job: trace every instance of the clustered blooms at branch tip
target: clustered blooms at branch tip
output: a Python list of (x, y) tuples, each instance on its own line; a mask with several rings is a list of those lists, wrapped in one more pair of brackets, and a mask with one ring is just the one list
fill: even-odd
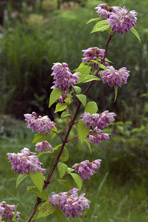
[[(85, 50), (81, 50), (84, 52), (83, 55), (82, 62), (87, 63), (91, 62), (91, 60), (94, 60), (102, 62), (103, 58), (104, 60), (105, 51), (104, 49), (100, 49), (97, 47), (91, 47), (93, 48), (89, 48)], [(107, 62), (103, 63), (107, 66), (110, 64)], [(94, 65), (98, 66), (97, 64)], [(105, 59), (107, 59), (106, 57)]]
[(50, 133), (51, 128), (54, 128), (56, 123), (50, 120), (51, 119), (47, 116), (38, 116), (38, 118), (36, 112), (32, 112), (32, 114), (24, 114), (25, 118), (25, 120), (27, 123), (27, 127), (32, 129), (33, 132), (36, 131), (42, 134)]
[(110, 124), (112, 120), (113, 122), (114, 120), (114, 116), (115, 118), (116, 114), (107, 110), (100, 114), (96, 113), (97, 114), (91, 114), (87, 112), (86, 112), (81, 115), (82, 119), (83, 122), (87, 124), (86, 125), (87, 127), (91, 127), (88, 137), (91, 143), (98, 144), (103, 140), (107, 140), (109, 138), (109, 134), (105, 133), (104, 132), (103, 134), (101, 129), (107, 127), (107, 124)]
[(78, 164), (78, 163), (75, 164), (71, 167), (74, 168), (75, 171), (78, 172), (79, 175), (81, 176), (82, 180), (89, 179), (90, 179), (90, 175), (92, 175), (96, 173), (95, 170), (96, 170), (100, 167), (100, 163), (101, 161), (102, 160), (99, 159), (95, 160), (91, 162), (89, 162), (89, 160), (82, 161), (82, 162)]
[[(10, 205), (8, 204), (4, 201), (3, 200), (0, 204), (0, 217), (2, 217), (2, 221), (12, 221), (13, 217), (15, 213), (15, 205)], [(20, 213), (20, 212), (16, 212), (16, 217), (15, 217), (16, 219), (21, 217), (19, 215)]]
[(51, 197), (50, 195), (50, 203), (54, 206), (55, 206), (59, 205), (61, 210), (65, 213), (67, 217), (72, 216), (73, 218), (78, 217), (79, 214), (82, 215), (84, 210), (87, 208), (89, 208), (89, 205), (90, 201), (84, 197), (85, 195), (85, 193), (84, 193), (79, 196), (78, 195), (78, 189), (74, 188), (73, 189), (68, 191), (69, 192), (62, 192), (58, 194), (57, 194), (53, 192), (52, 195)]
[(123, 85), (121, 84), (126, 84), (127, 82), (128, 76), (129, 78), (129, 74), (130, 70), (129, 72), (126, 67), (123, 67), (118, 70), (116, 70), (113, 66), (109, 66), (107, 70), (103, 71), (101, 71), (100, 76), (104, 84), (105, 83), (109, 83), (107, 84), (111, 87), (113, 86), (120, 87)]
[(40, 142), (35, 145), (36, 146), (35, 150), (37, 151), (44, 152), (47, 150), (51, 151), (52, 150), (52, 146), (47, 142), (49, 141), (42, 141), (44, 142)]
[(19, 174), (25, 174), (34, 173), (42, 171), (43, 174), (47, 173), (45, 168), (41, 168), (42, 163), (40, 162), (36, 155), (36, 153), (32, 152), (27, 148), (23, 148), (20, 153), (9, 153), (7, 154), (12, 166), (12, 170), (13, 170)]
[(70, 87), (75, 85), (75, 83), (77, 83), (79, 79), (78, 76), (80, 74), (79, 72), (72, 74), (70, 69), (69, 68), (67, 63), (63, 62), (64, 63), (54, 63), (53, 68), (52, 66), (53, 73), (51, 75), (53, 76), (54, 82), (53, 80), (54, 85), (50, 88), (52, 89), (57, 88), (60, 90), (63, 90), (63, 93), (62, 96), (57, 100), (62, 103), (66, 99), (68, 92), (68, 91)]
[(107, 4), (100, 4), (94, 9), (97, 9), (97, 12), (100, 18), (108, 19), (107, 20), (112, 30), (113, 33), (114, 31), (118, 34), (122, 34), (129, 31), (136, 26), (135, 25), (135, 24), (137, 20), (137, 17), (135, 17), (139, 14), (134, 10), (133, 10), (129, 12), (128, 11), (124, 5), (123, 9), (122, 7), (108, 7)]

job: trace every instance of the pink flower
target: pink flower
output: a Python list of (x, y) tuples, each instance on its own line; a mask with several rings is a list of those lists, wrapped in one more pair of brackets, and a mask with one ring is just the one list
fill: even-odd
[(89, 160), (82, 161), (82, 162), (78, 164), (75, 164), (71, 167), (74, 168), (75, 171), (78, 172), (79, 175), (81, 176), (82, 180), (89, 179), (90, 179), (90, 175), (92, 175), (96, 173), (95, 170), (96, 170), (100, 167), (100, 163), (101, 161), (102, 160), (99, 159), (95, 160), (91, 162), (89, 162)]
[(45, 152), (47, 150), (51, 151), (52, 150), (52, 146), (47, 142), (49, 141), (42, 141), (44, 142), (40, 142), (35, 145), (36, 146), (35, 150), (38, 151), (39, 150), (41, 152)]
[(137, 12), (133, 10), (133, 11), (128, 12), (125, 6), (122, 8), (117, 7), (115, 11), (116, 12), (111, 13), (108, 19), (107, 20), (109, 23), (111, 27), (113, 33), (115, 30), (117, 34), (122, 34), (129, 31), (136, 26), (135, 25), (135, 24), (137, 20), (137, 17), (135, 17), (139, 14)]
[(128, 76), (129, 78), (129, 74), (130, 70), (129, 72), (126, 67), (123, 67), (118, 70), (115, 70), (113, 66), (109, 66), (107, 70), (103, 71), (101, 71), (100, 76), (104, 84), (105, 83), (109, 83), (107, 84), (111, 87), (113, 86), (120, 87), (123, 85), (121, 84), (126, 84), (127, 82)]
[(79, 214), (82, 215), (84, 210), (87, 208), (89, 208), (89, 205), (90, 201), (84, 197), (85, 195), (85, 193), (84, 193), (79, 196), (78, 195), (78, 189), (74, 188), (75, 189), (70, 190), (67, 192), (62, 192), (58, 194), (57, 194), (53, 192), (52, 195), (51, 197), (50, 195), (50, 203), (54, 206), (58, 206), (59, 204), (61, 211), (63, 211), (66, 215), (67, 217), (72, 216), (74, 219), (75, 217), (77, 218)]
[(77, 73), (72, 74), (69, 68), (67, 63), (54, 63), (53, 68), (52, 66), (53, 73), (51, 75), (53, 76), (54, 80), (54, 86), (51, 87), (52, 89), (57, 88), (61, 90), (67, 91), (68, 90), (70, 86), (74, 86), (78, 81), (79, 80), (78, 75), (81, 74), (77, 72)]
[(31, 113), (33, 114), (24, 114), (25, 118), (25, 120), (27, 123), (27, 127), (32, 129), (33, 132), (36, 131), (42, 134), (50, 133), (51, 128), (54, 128), (56, 123), (50, 120), (51, 119), (47, 116), (38, 116), (37, 118), (37, 114), (34, 112)]
[[(0, 216), (2, 217), (2, 221), (12, 221), (13, 217), (15, 213), (15, 205), (10, 205), (8, 204), (4, 201), (3, 200), (0, 204)], [(19, 218), (21, 217), (19, 216), (20, 212), (16, 212), (16, 219)]]
[(11, 163), (12, 167), (12, 171), (13, 170), (19, 174), (25, 174), (34, 173), (42, 171), (43, 175), (44, 174), (46, 173), (46, 169), (42, 168), (41, 167), (42, 164), (39, 160), (36, 155), (37, 154), (32, 152), (27, 148), (23, 148), (20, 153), (8, 153), (8, 158)]

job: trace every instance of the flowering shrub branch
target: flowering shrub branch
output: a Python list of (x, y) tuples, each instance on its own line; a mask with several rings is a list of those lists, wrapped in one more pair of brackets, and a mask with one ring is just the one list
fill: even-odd
[[(30, 177), (31, 180), (35, 187), (28, 187), (27, 189), (34, 193), (37, 197), (35, 205), (27, 221), (31, 222), (38, 209), (38, 213), (34, 220), (54, 214), (57, 207), (68, 217), (71, 216), (74, 218), (83, 214), (83, 211), (89, 208), (90, 201), (86, 198), (84, 193), (79, 195), (78, 192), (82, 186), (82, 181), (91, 177), (100, 168), (101, 160), (97, 159), (91, 162), (89, 160), (85, 160), (79, 163), (75, 163), (70, 169), (62, 160), (61, 157), (67, 143), (79, 138), (81, 142), (86, 142), (90, 145), (89, 143), (98, 144), (103, 140), (108, 140), (110, 135), (102, 131), (113, 121), (116, 114), (107, 110), (101, 113), (97, 113), (98, 109), (96, 102), (92, 101), (87, 102), (87, 94), (94, 83), (101, 81), (111, 87), (115, 87), (115, 99), (117, 96), (117, 88), (127, 83), (129, 72), (125, 66), (117, 70), (112, 66), (110, 66), (110, 60), (107, 59), (107, 54), (110, 42), (115, 34), (121, 34), (130, 31), (140, 40), (138, 33), (134, 27), (137, 19), (137, 12), (133, 11), (128, 12), (126, 7), (110, 7), (106, 4), (101, 4), (96, 7), (99, 17), (100, 18), (91, 19), (88, 23), (96, 21), (97, 22), (91, 32), (107, 31), (109, 34), (105, 49), (100, 49), (96, 47), (90, 48), (83, 50), (83, 55), (82, 62), (73, 75), (67, 63), (55, 63), (52, 68), (53, 72), (52, 75), (54, 80), (49, 102), (49, 109), (55, 102), (56, 104), (55, 113), (62, 111), (61, 118), (67, 118), (68, 128), (63, 139), (61, 135), (61, 131), (55, 127), (58, 125), (47, 116), (39, 116), (34, 112), (31, 114), (25, 114), (25, 120), (27, 123), (27, 127), (38, 133), (33, 139), (33, 143), (35, 143), (35, 150), (41, 153), (38, 155), (27, 148), (22, 149), (20, 153), (8, 153), (8, 158), (12, 166), (12, 170), (19, 174), (17, 181), (17, 187), (25, 178)], [(66, 192), (47, 194), (46, 189), (52, 182), (60, 180), (67, 175), (71, 176), (79, 189), (74, 188)], [(0, 203), (0, 213), (1, 221), (16, 221), (19, 216), (20, 212), (14, 212), (16, 206), (12, 205), (9, 205), (4, 201)], [(46, 169), (41, 167), (42, 163), (38, 159), (39, 155), (52, 153), (59, 148), (60, 149), (48, 174), (45, 179)], [(54, 148), (48, 141), (51, 135), (60, 137), (61, 143)], [(74, 115), (72, 116), (70, 108), (73, 96), (77, 97), (78, 103)], [(76, 85), (80, 83), (90, 83), (82, 95), (81, 88)], [(70, 133), (74, 125), (77, 127), (77, 135), (71, 138), (69, 138)], [(60, 177), (50, 180), (56, 168), (58, 169)], [(84, 113), (80, 115), (80, 119), (77, 119), (82, 104), (84, 108)]]

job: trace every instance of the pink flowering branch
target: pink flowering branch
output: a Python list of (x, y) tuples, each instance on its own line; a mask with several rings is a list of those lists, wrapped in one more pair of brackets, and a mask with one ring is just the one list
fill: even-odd
[[(58, 155), (55, 160), (52, 168), (48, 175), (47, 179), (44, 182), (43, 190), (45, 190), (47, 187), (51, 182), (50, 180), (58, 163), (63, 151), (65, 146), (68, 141), (69, 143), (68, 139), (70, 132), (72, 128), (75, 123), (75, 121), (79, 112), (81, 106), (81, 102), (79, 100), (78, 102), (77, 109), (76, 109), (73, 119), (72, 119), (66, 134), (64, 139), (60, 150), (58, 154)], [(37, 198), (37, 200), (32, 212), (27, 222), (31, 222), (31, 221), (35, 214), (37, 209), (41, 202), (41, 199), (39, 198)], [(89, 90), (95, 82), (96, 81), (92, 81), (88, 86), (85, 91), (84, 94), (85, 95), (87, 94)], [(105, 54), (106, 56), (108, 48), (109, 44), (110, 40), (111, 42), (112, 37), (109, 37), (106, 45), (105, 51), (104, 55)], [(103, 58), (104, 61), (105, 57), (105, 55)], [(99, 66), (98, 69), (99, 71)]]

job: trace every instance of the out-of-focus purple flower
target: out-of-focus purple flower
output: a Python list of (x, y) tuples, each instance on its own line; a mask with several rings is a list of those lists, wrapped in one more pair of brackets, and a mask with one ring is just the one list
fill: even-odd
[(117, 32), (115, 33), (122, 34), (129, 31), (136, 26), (135, 25), (135, 24), (137, 20), (137, 16), (138, 14), (137, 12), (133, 10), (129, 12), (128, 11), (125, 6), (122, 8), (117, 7), (115, 10), (115, 12), (111, 13), (108, 19), (107, 20), (109, 23), (111, 27), (113, 33), (115, 31)]
[(91, 162), (89, 162), (89, 160), (82, 161), (82, 162), (78, 164), (78, 163), (75, 164), (71, 167), (74, 168), (75, 171), (78, 172), (79, 175), (81, 176), (82, 180), (89, 179), (90, 179), (90, 175), (92, 175), (96, 173), (95, 170), (96, 170), (100, 167), (100, 163), (101, 161), (102, 160), (99, 159), (95, 160)]
[(103, 71), (101, 71), (100, 76), (104, 84), (105, 83), (109, 83), (107, 84), (111, 87), (113, 86), (120, 87), (123, 85), (121, 84), (126, 84), (127, 82), (128, 76), (129, 78), (129, 74), (130, 70), (129, 72), (126, 67), (123, 67), (118, 70), (115, 70), (113, 66), (109, 66), (107, 70)]
[(100, 18), (105, 18), (105, 19), (109, 18), (111, 12), (115, 11), (114, 10), (113, 8), (107, 6), (107, 4), (103, 3), (105, 4), (100, 4), (94, 9), (97, 9), (97, 12)]
[(36, 155), (36, 153), (32, 152), (27, 148), (23, 148), (20, 153), (8, 153), (8, 158), (11, 163), (12, 167), (12, 171), (13, 170), (19, 174), (25, 174), (34, 173), (42, 171), (43, 175), (44, 174), (46, 173), (46, 169), (42, 168), (41, 167), (42, 164), (39, 160)]
[(116, 33), (121, 34), (122, 34), (129, 31), (136, 26), (135, 25), (137, 18), (138, 13), (134, 10), (128, 12), (128, 11), (124, 5), (123, 9), (122, 7), (118, 7), (114, 6), (115, 7), (110, 7), (106, 4), (100, 4), (94, 9), (97, 9), (97, 12), (100, 18), (108, 19), (107, 20), (111, 27), (113, 33), (115, 31)]
[(99, 144), (101, 141), (109, 139), (109, 134), (101, 132), (103, 131), (101, 130), (97, 127), (93, 128), (95, 129), (89, 131), (89, 133), (88, 137), (91, 143), (95, 144)]
[[(2, 221), (12, 221), (13, 217), (15, 213), (15, 205), (10, 205), (8, 204), (4, 201), (3, 200), (0, 204), (0, 216), (2, 217)], [(16, 219), (19, 218), (21, 217), (19, 216), (20, 212), (16, 212)]]
[(57, 194), (53, 192), (52, 195), (51, 197), (50, 195), (50, 203), (54, 206), (58, 206), (59, 204), (61, 211), (63, 211), (66, 215), (67, 217), (72, 216), (74, 219), (75, 217), (77, 218), (79, 214), (82, 215), (84, 210), (87, 208), (89, 208), (89, 204), (90, 202), (87, 198), (83, 197), (85, 196), (85, 193), (84, 193), (79, 196), (78, 195), (78, 189), (74, 188), (75, 189), (70, 190), (67, 192), (62, 192), (58, 194)]
[(53, 76), (54, 80), (54, 86), (51, 87), (52, 89), (57, 88), (61, 90), (67, 91), (68, 90), (70, 86), (74, 86), (78, 81), (79, 80), (78, 75), (81, 74), (77, 72), (77, 73), (72, 74), (70, 69), (69, 68), (67, 63), (54, 63), (53, 68), (52, 66), (53, 73), (51, 75)]
[(31, 113), (33, 114), (24, 114), (25, 118), (25, 120), (27, 123), (27, 127), (32, 129), (33, 132), (36, 131), (42, 134), (50, 133), (51, 128), (54, 128), (56, 123), (50, 120), (51, 119), (47, 116), (38, 116), (37, 118), (37, 114), (34, 112)]
[(82, 121), (86, 123), (87, 127), (91, 127), (93, 128), (98, 127), (100, 129), (107, 127), (107, 124), (110, 124), (112, 120), (113, 122), (114, 120), (114, 116), (115, 118), (116, 114), (112, 112), (110, 112), (107, 110), (105, 111), (100, 114), (96, 113), (97, 114), (91, 114), (87, 112), (86, 112), (81, 115), (82, 119)]
[[(91, 47), (93, 48), (89, 48), (85, 50), (81, 50), (83, 51), (83, 55), (82, 62), (86, 63), (90, 63), (88, 62), (94, 63), (90, 60), (95, 60), (101, 63), (102, 63), (103, 58), (104, 60), (104, 55), (105, 51), (104, 49), (100, 49), (97, 47)], [(109, 66), (109, 63), (107, 62), (103, 62), (104, 65)], [(98, 68), (99, 65), (95, 63), (94, 62), (95, 66), (97, 66)]]
[(91, 47), (93, 48), (89, 48), (85, 50), (81, 50), (84, 52), (83, 55), (82, 62), (88, 63), (86, 62), (91, 62), (91, 60), (99, 60), (101, 61), (104, 57), (105, 50), (104, 49), (100, 49), (97, 47)]
[(52, 150), (52, 146), (47, 142), (49, 141), (42, 141), (44, 142), (40, 142), (35, 145), (36, 146), (35, 150), (38, 151), (39, 150), (41, 152), (45, 152), (47, 150), (51, 151)]

